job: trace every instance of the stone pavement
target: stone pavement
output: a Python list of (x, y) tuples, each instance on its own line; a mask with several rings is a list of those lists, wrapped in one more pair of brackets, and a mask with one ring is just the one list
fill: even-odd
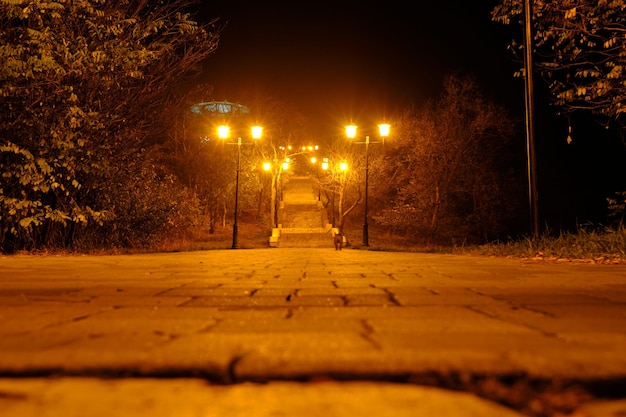
[(5, 416), (269, 416), (482, 416), (572, 416), (606, 417), (626, 414), (626, 265), (547, 263), (498, 258), (347, 250), (274, 248), (123, 256), (0, 256), (0, 415)]

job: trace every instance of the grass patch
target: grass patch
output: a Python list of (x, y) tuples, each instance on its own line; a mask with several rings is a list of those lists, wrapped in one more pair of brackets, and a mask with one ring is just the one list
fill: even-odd
[(551, 260), (581, 260), (600, 263), (621, 263), (626, 261), (626, 226), (621, 225), (615, 229), (605, 228), (600, 230), (580, 228), (576, 233), (562, 233), (555, 235), (546, 232), (536, 238), (526, 237), (506, 242), (496, 242), (469, 248), (463, 248), (464, 252), (484, 255), (529, 258)]
[[(397, 251), (423, 253), (456, 254), (507, 257), (552, 261), (575, 261), (611, 264), (626, 263), (626, 225), (621, 225), (615, 228), (585, 228), (581, 227), (574, 233), (561, 232), (557, 234), (546, 232), (534, 239), (528, 236), (502, 241), (491, 242), (487, 244), (459, 246), (453, 245), (423, 245), (408, 237), (394, 234), (375, 225), (370, 225), (369, 232), (369, 245), (366, 249), (373, 251)], [(365, 249), (362, 244), (362, 226), (356, 225), (348, 225), (346, 231), (352, 247), (356, 249)]]
[[(224, 227), (220, 226), (216, 227), (214, 233), (210, 233), (207, 231), (200, 231), (194, 235), (181, 238), (171, 238), (161, 243), (156, 247), (151, 249), (151, 251), (162, 252), (176, 252), (226, 249), (232, 249), (233, 231), (232, 225), (228, 225)], [(252, 222), (238, 222), (237, 242), (240, 249), (249, 249), (268, 248), (271, 231), (268, 227)]]
[[(449, 245), (426, 245), (418, 243), (414, 238), (392, 233), (387, 229), (371, 224), (369, 228), (369, 247), (362, 246), (362, 224), (347, 224), (344, 230), (349, 243), (348, 249), (379, 251), (449, 254), (509, 257), (550, 261), (573, 261), (612, 264), (626, 263), (626, 225), (621, 225), (616, 228), (581, 228), (575, 233), (544, 233), (534, 239), (528, 236), (506, 241), (497, 241), (486, 244), (461, 246)], [(165, 239), (149, 247), (113, 248), (79, 252), (101, 255), (149, 253), (162, 252), (179, 252), (232, 249), (233, 225), (219, 226), (211, 233), (200, 227), (193, 236), (176, 236)], [(238, 244), (240, 249), (251, 249), (268, 248), (271, 229), (252, 220), (246, 219), (239, 222), (238, 233)], [(31, 255), (63, 255), (78, 254), (78, 252), (58, 249), (27, 252)]]

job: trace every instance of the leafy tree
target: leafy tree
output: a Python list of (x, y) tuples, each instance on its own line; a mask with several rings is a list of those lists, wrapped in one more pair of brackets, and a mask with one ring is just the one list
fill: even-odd
[[(589, 110), (603, 117), (604, 122), (608, 124), (613, 122), (622, 127), (626, 124), (626, 36), (626, 5), (623, 1), (603, 0), (564, 0), (544, 1), (534, 0), (533, 5), (533, 27), (535, 51), (536, 55), (535, 61), (542, 75), (548, 82), (556, 103), (568, 112), (580, 109)], [(522, 0), (501, 0), (492, 12), (493, 20), (507, 24), (519, 20), (523, 12)], [(523, 47), (517, 42), (513, 42), (511, 49), (517, 53)]]
[(442, 240), (474, 240), (487, 239), (502, 231), (503, 218), (511, 205), (510, 189), (505, 190), (507, 165), (511, 162), (505, 151), (511, 136), (513, 126), (504, 110), (482, 94), (474, 80), (466, 76), (453, 75), (446, 78), (441, 96), (438, 102), (421, 109), (409, 108), (393, 122), (394, 130), (393, 139), (386, 143), (386, 160), (379, 169), (384, 170), (388, 179), (387, 198), (392, 204), (374, 217), (378, 222), (399, 231), (414, 235), (425, 241)]
[[(308, 120), (289, 103), (275, 98), (270, 92), (257, 88), (250, 88), (239, 92), (238, 97), (250, 107), (251, 121), (264, 127), (263, 137), (258, 145), (259, 155), (254, 156), (259, 159), (250, 161), (250, 165), (261, 167), (263, 163), (270, 163), (271, 169), (267, 172), (262, 172), (262, 168), (253, 171), (261, 176), (256, 177), (257, 194), (258, 198), (257, 204), (259, 217), (264, 217), (263, 212), (268, 212), (270, 221), (268, 223), (275, 227), (278, 223), (278, 204), (281, 185), (285, 185), (293, 174), (297, 163), (296, 158), (302, 154), (300, 146), (303, 142), (304, 133), (308, 125)], [(288, 170), (284, 170), (283, 166), (284, 161), (290, 161)], [(261, 179), (267, 176), (271, 178), (266, 182)], [(264, 185), (268, 185), (270, 189), (266, 190)], [(264, 211), (263, 206), (270, 210)], [(248, 184), (255, 184), (251, 180)]]
[(164, 161), (182, 184), (191, 191), (194, 200), (199, 203), (199, 222), (195, 227), (206, 228), (212, 234), (220, 221), (224, 224), (226, 220), (226, 210), (230, 202), (229, 196), (231, 175), (234, 171), (231, 154), (224, 151), (224, 146), (216, 136), (214, 123), (215, 115), (200, 110), (200, 114), (190, 110), (199, 103), (204, 102), (212, 95), (212, 86), (205, 84), (198, 84), (192, 89), (175, 92), (171, 98), (164, 117), (172, 122), (168, 131), (168, 138), (163, 147)]
[[(267, 224), (274, 226), (278, 223), (278, 213), (277, 208), (281, 184), (285, 184), (294, 171), (297, 156), (301, 154), (300, 146), (303, 142), (304, 135), (308, 124), (306, 117), (297, 111), (291, 104), (275, 98), (269, 91), (256, 87), (243, 87), (231, 94), (238, 102), (243, 103), (250, 109), (250, 113), (244, 123), (244, 129), (256, 124), (263, 127), (263, 137), (258, 142), (254, 152), (248, 152), (245, 165), (248, 167), (242, 192), (244, 203), (242, 209), (255, 207), (254, 198), (256, 197), (257, 214), (260, 219), (268, 217)], [(287, 160), (291, 161), (287, 170), (282, 169), (282, 163)], [(270, 163), (270, 171), (263, 171), (263, 163)]]
[(617, 225), (624, 225), (624, 221), (626, 217), (626, 192), (617, 192), (614, 197), (607, 199), (608, 205), (610, 212), (610, 216)]
[[(223, 92), (217, 93), (208, 85), (200, 85), (195, 89), (187, 92), (173, 100), (178, 104), (171, 106), (171, 111), (178, 116), (176, 126), (172, 128), (166, 145), (169, 163), (183, 183), (197, 195), (209, 223), (209, 230), (213, 230), (219, 216), (226, 222), (226, 215), (233, 212), (236, 164), (236, 149), (215, 137), (217, 126), (224, 124), (229, 125), (233, 131), (233, 136), (228, 142), (233, 143), (240, 134), (242, 138), (239, 198), (239, 210), (242, 215), (256, 210), (257, 218), (274, 227), (277, 222), (277, 201), (280, 184), (285, 182), (293, 168), (284, 171), (281, 164), (287, 157), (292, 159), (301, 153), (296, 145), (301, 139), (301, 133), (306, 123), (305, 118), (286, 103), (276, 99), (268, 92), (249, 88), (242, 88), (229, 94), (229, 100), (242, 104), (249, 111), (239, 114), (222, 114), (206, 111), (195, 113), (188, 111), (194, 104), (207, 101), (219, 94), (223, 97)], [(252, 142), (249, 129), (253, 125), (263, 126), (263, 137), (250, 146)], [(263, 162), (271, 163), (271, 169), (266, 172), (263, 168)]]
[(335, 141), (324, 153), (329, 156), (323, 160), (325, 164), (316, 178), (317, 184), (323, 196), (320, 200), (327, 212), (327, 217), (334, 227), (338, 228), (341, 234), (346, 234), (345, 226), (347, 221), (363, 198), (363, 159), (358, 156), (354, 147), (344, 137)]
[(145, 213), (125, 211), (115, 204), (130, 193), (142, 193), (147, 191), (139, 187), (119, 188), (137, 176), (146, 179), (144, 173), (156, 164), (154, 153), (145, 151), (164, 139), (168, 121), (161, 118), (170, 92), (181, 86), (181, 81), (193, 74), (200, 62), (216, 49), (219, 32), (213, 25), (199, 26), (186, 11), (193, 1), (95, 0), (74, 1), (52, 0), (1, 0), (0, 5), (0, 100), (3, 114), (0, 122), (0, 247), (5, 250), (51, 245), (72, 245), (76, 228), (96, 228), (106, 223), (135, 224)]

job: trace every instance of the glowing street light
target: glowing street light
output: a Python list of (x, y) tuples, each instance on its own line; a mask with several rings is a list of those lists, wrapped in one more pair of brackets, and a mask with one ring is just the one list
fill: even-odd
[[(362, 245), (367, 247), (369, 244), (368, 219), (368, 188), (369, 166), (369, 149), (370, 139), (367, 135), (364, 142), (354, 142), (357, 143), (361, 143), (365, 144), (365, 155), (366, 159), (365, 166), (365, 185), (364, 208), (363, 239)], [(379, 134), (384, 144), (385, 138), (389, 136), (390, 130), (390, 124), (378, 124)], [(350, 139), (356, 139), (358, 126), (352, 124), (345, 127), (346, 131), (346, 136)]]
[[(232, 249), (236, 249), (239, 248), (238, 243), (238, 216), (239, 184), (239, 180), (241, 164), (241, 151), (242, 139), (239, 135), (237, 142), (229, 143), (232, 144), (237, 145), (237, 164), (236, 179), (235, 198), (234, 219), (233, 228)], [(218, 137), (223, 140), (230, 138), (230, 127), (223, 125), (217, 128)], [(259, 126), (253, 126), (251, 129), (251, 136), (255, 141), (261, 138), (263, 128)]]

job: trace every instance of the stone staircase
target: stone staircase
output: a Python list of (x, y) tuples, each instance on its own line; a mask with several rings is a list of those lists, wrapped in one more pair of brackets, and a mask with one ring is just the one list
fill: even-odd
[(273, 231), (269, 246), (284, 248), (289, 247), (334, 248), (332, 240), (333, 232), (327, 220), (326, 211), (318, 200), (316, 191), (313, 183), (309, 177), (292, 177), (286, 185), (283, 194), (283, 200), (279, 214), (279, 227)]
[(331, 229), (326, 230), (320, 227), (321, 228), (282, 228), (278, 242), (277, 247), (286, 248), (286, 247), (311, 248), (318, 248), (333, 247)]

